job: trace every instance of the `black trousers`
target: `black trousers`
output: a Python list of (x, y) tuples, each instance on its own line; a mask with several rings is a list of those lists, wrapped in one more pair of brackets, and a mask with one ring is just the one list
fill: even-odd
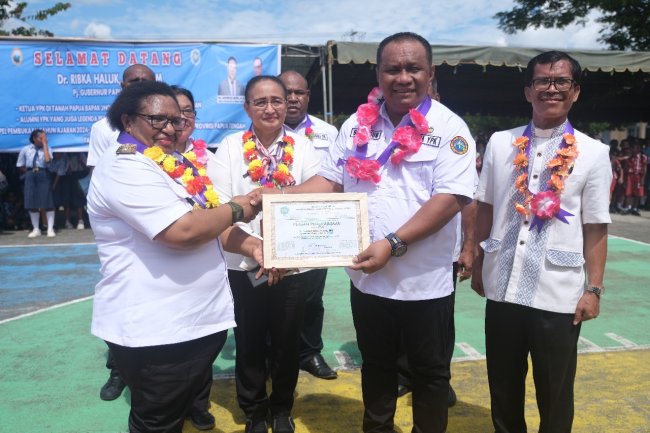
[(301, 363), (308, 360), (315, 355), (320, 354), (323, 348), (322, 332), (324, 316), (323, 295), (326, 282), (327, 273), (327, 269), (316, 269), (307, 272), (310, 282), (305, 288), (306, 294), (306, 299), (304, 315), (304, 319), (301, 332), (300, 341), (299, 355)]
[(112, 371), (110, 373), (111, 375), (118, 374), (119, 374), (117, 367), (115, 363), (114, 357), (111, 351), (110, 346), (107, 342), (108, 347), (107, 354), (106, 368)]
[(571, 433), (574, 411), (574, 385), (577, 357), (577, 342), (581, 327), (572, 325), (574, 315), (549, 312), (519, 305), (488, 300), (486, 306), (486, 316), (485, 323), (487, 368), (491, 399), (492, 418), (496, 433), (527, 433), (527, 428), (524, 416), (525, 394), (525, 381), (528, 369), (528, 353), (531, 356), (538, 408), (540, 416), (539, 433)]
[[(199, 412), (204, 411), (209, 409), (209, 397), (213, 381), (212, 370), (212, 363), (209, 367), (210, 374), (206, 376), (205, 382), (194, 399), (192, 406), (192, 410)], [(120, 374), (115, 363), (114, 357), (109, 345), (107, 353), (107, 359), (106, 366), (110, 371), (110, 376), (118, 375)]]
[(122, 378), (131, 391), (131, 409), (129, 417), (129, 433), (181, 433), (185, 417), (190, 412), (193, 400), (204, 386), (208, 376), (212, 376), (212, 364), (225, 343), (227, 330), (201, 338), (181, 343), (165, 345), (133, 348), (118, 345), (108, 342), (116, 365)]
[[(298, 349), (305, 302), (305, 287), (310, 283), (308, 273), (292, 275), (282, 279), (279, 284), (269, 287), (266, 283), (254, 288), (244, 272), (230, 270), (229, 277), (235, 303), (235, 315), (237, 326), (234, 331), (236, 342), (236, 384), (238, 404), (248, 418), (265, 418), (270, 410), (272, 415), (288, 415), (292, 410), (299, 369)], [(270, 375), (272, 383), (270, 396), (266, 390), (267, 366), (267, 343), (270, 337)]]
[[(458, 266), (458, 262), (454, 262), (452, 265), (452, 278), (454, 290), (451, 295), (451, 316), (449, 322), (449, 333), (448, 356), (448, 362), (451, 363), (455, 346), (455, 323), (454, 319), (455, 297), (455, 292), (457, 280)], [(408, 365), (408, 360), (406, 352), (403, 342), (398, 359), (398, 384), (411, 388), (411, 380), (412, 380)]]
[(351, 302), (353, 319), (362, 360), (362, 389), (364, 408), (363, 431), (367, 433), (393, 433), (397, 394), (397, 360), (402, 339), (407, 353), (412, 379), (413, 433), (442, 433), (446, 431), (448, 415), (447, 405), (450, 373), (448, 360), (449, 322), (452, 312), (451, 296), (438, 299), (419, 301), (399, 301), (362, 293), (351, 283)]

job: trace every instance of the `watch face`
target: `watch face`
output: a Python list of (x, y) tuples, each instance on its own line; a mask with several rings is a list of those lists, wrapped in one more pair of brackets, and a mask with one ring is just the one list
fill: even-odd
[(403, 255), (407, 250), (407, 245), (393, 233), (391, 233), (385, 237), (389, 241), (391, 248), (391, 256), (395, 257), (399, 257)]
[(395, 257), (399, 257), (405, 254), (407, 250), (407, 247), (405, 243), (401, 242), (394, 247), (393, 254)]

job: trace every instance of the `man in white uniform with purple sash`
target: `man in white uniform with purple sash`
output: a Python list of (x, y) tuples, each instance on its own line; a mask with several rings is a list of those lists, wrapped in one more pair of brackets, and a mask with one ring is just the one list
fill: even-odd
[(397, 393), (397, 359), (402, 336), (412, 376), (413, 432), (442, 433), (446, 431), (450, 372), (448, 359), (449, 323), (452, 312), (452, 263), (457, 234), (456, 228), (460, 210), (472, 200), (475, 181), (475, 144), (465, 123), (455, 114), (426, 94), (434, 72), (430, 43), (415, 33), (397, 33), (381, 41), (377, 51), (377, 77), (379, 86), (344, 124), (319, 173), (301, 185), (287, 188), (287, 193), (334, 192), (354, 192), (368, 194), (368, 214), (371, 245), (357, 256), (354, 265), (347, 269), (351, 282), (351, 305), (357, 340), (362, 357), (363, 429), (364, 433), (393, 433)]

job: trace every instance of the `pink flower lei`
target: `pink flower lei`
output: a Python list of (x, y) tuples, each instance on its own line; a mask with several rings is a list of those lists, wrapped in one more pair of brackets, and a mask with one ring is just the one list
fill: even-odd
[[(392, 151), (390, 159), (393, 164), (398, 164), (406, 157), (419, 151), (422, 143), (421, 135), (428, 132), (429, 126), (425, 116), (416, 109), (412, 108), (409, 112), (410, 124), (398, 127), (393, 133), (392, 141), (397, 144)], [(367, 103), (361, 104), (356, 111), (358, 126), (353, 142), (357, 150), (368, 143), (371, 137), (371, 128), (379, 118), (380, 112), (380, 103), (384, 95), (380, 88), (376, 87), (369, 93)], [(371, 181), (376, 184), (382, 179), (378, 173), (383, 163), (375, 159), (369, 159), (351, 156), (345, 163), (345, 168), (349, 175), (360, 180)]]

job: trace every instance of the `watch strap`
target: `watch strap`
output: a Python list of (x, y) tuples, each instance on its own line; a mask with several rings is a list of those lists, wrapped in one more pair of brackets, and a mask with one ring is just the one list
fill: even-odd
[(588, 292), (595, 294), (598, 298), (600, 298), (604, 292), (604, 288), (603, 287), (595, 286), (590, 286), (592, 285), (585, 287), (585, 291)]
[(398, 236), (393, 233), (389, 233), (385, 238), (389, 241), (391, 248), (391, 256), (395, 257), (399, 257), (406, 252), (406, 243), (399, 238)]
[(232, 201), (225, 203), (231, 207), (232, 217), (232, 224), (242, 221), (244, 217), (244, 213), (243, 209), (239, 204)]

